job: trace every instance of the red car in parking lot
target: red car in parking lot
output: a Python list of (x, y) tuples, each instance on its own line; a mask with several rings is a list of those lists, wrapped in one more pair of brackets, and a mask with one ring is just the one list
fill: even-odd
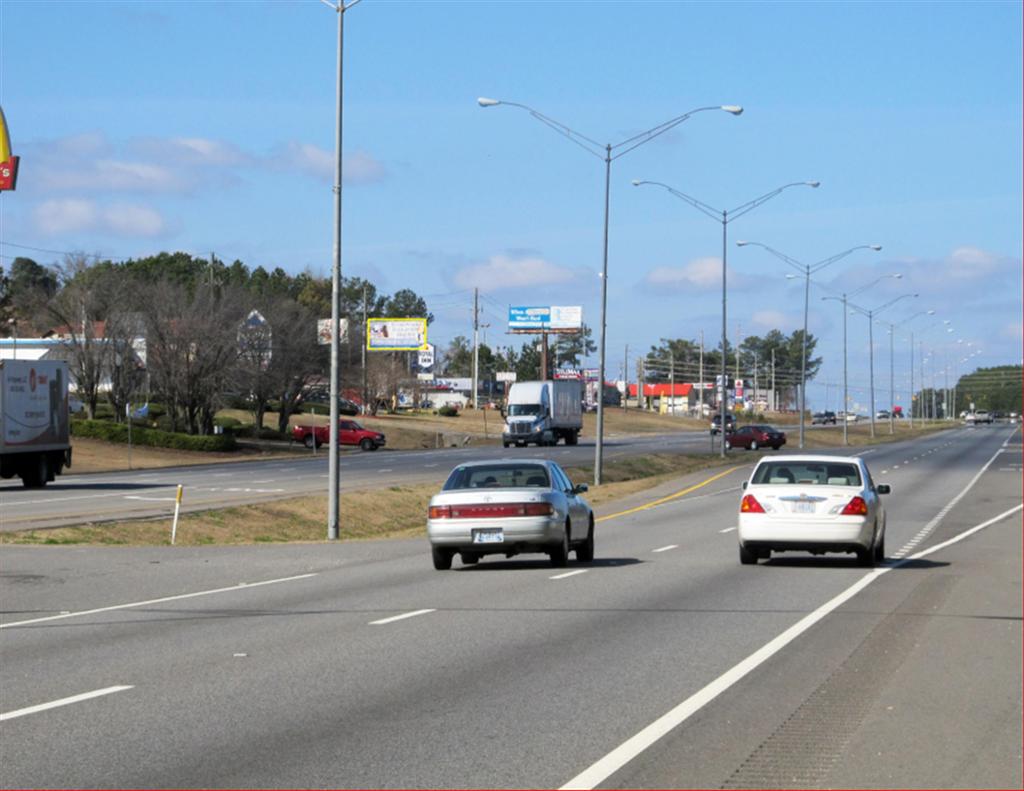
[(769, 425), (745, 425), (726, 435), (726, 448), (741, 447), (751, 450), (756, 450), (763, 447), (770, 447), (777, 450), (786, 443), (786, 434)]

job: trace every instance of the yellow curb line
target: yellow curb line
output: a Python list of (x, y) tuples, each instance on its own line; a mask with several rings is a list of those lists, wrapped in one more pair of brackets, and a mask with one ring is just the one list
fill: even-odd
[(742, 465), (730, 468), (699, 483), (686, 489), (643, 505), (620, 512), (600, 517), (595, 520), (597, 522), (608, 520), (648, 509), (685, 495), (717, 480), (736, 470), (740, 469), (747, 465)]

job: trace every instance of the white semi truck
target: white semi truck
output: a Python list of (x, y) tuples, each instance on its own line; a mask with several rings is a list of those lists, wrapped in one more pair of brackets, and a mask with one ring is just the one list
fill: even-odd
[(502, 436), (504, 448), (511, 445), (524, 446), (529, 444), (554, 445), (561, 439), (568, 445), (576, 445), (582, 428), (582, 396), (579, 382), (575, 380), (517, 381), (510, 388), (504, 413), (506, 423)]
[(0, 477), (5, 479), (20, 476), (25, 487), (42, 487), (71, 465), (71, 450), (69, 435), (68, 369), (65, 361), (42, 361), (4, 360), (0, 363)]

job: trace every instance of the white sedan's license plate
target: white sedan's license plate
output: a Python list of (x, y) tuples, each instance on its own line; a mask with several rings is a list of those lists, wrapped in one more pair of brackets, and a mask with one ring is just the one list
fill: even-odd
[(491, 543), (503, 543), (503, 528), (488, 528), (486, 529), (476, 529), (472, 531), (472, 539), (474, 544)]
[(815, 502), (808, 502), (798, 501), (793, 503), (793, 513), (815, 513)]

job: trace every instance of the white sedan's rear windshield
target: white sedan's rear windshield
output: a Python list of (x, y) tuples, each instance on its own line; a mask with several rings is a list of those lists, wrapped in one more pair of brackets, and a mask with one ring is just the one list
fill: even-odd
[(788, 484), (809, 485), (861, 486), (861, 478), (858, 466), (850, 463), (796, 462), (779, 460), (763, 464), (757, 468), (752, 483), (756, 485), (773, 484), (784, 485)]
[(466, 466), (458, 467), (453, 471), (444, 485), (443, 491), (482, 488), (503, 488), (534, 487), (550, 488), (550, 481), (547, 469), (544, 465), (532, 464), (502, 463), (504, 464)]

